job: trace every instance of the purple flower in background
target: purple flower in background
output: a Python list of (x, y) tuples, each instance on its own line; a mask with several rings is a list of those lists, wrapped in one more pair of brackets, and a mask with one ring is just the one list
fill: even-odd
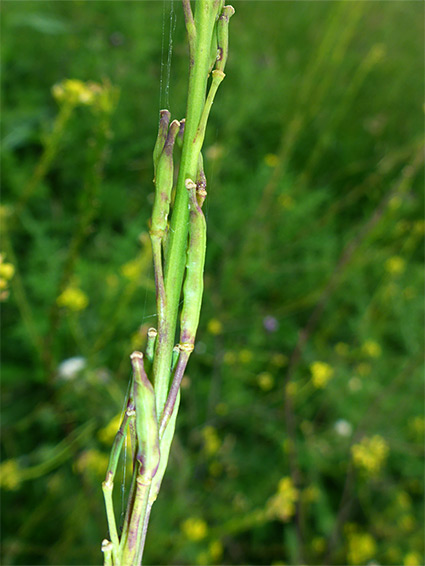
[(268, 315), (263, 320), (263, 325), (266, 331), (271, 333), (276, 331), (279, 327), (279, 324), (276, 318), (272, 316)]

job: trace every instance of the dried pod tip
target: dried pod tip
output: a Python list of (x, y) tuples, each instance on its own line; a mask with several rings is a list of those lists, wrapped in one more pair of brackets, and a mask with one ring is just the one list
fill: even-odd
[(187, 190), (191, 190), (196, 188), (196, 184), (189, 178), (185, 180), (185, 187)]
[(143, 358), (143, 353), (138, 351), (134, 351), (130, 356), (131, 360), (133, 360), (137, 359), (142, 360)]
[(190, 343), (180, 343), (179, 346), (180, 351), (191, 352), (194, 350), (194, 344)]
[(113, 548), (113, 546), (112, 542), (111, 542), (106, 539), (105, 538), (102, 542), (101, 547), (101, 551), (104, 552), (111, 552)]

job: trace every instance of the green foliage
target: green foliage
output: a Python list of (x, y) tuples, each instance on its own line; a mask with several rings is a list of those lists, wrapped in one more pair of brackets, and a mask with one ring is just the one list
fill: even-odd
[[(197, 345), (184, 379), (177, 430), (161, 492), (153, 511), (146, 552), (146, 564), (366, 564), (423, 564), (423, 448), (424, 436), (422, 343), (423, 329), (423, 94), (422, 5), (411, 2), (236, 2), (225, 87), (217, 95), (204, 148), (208, 196), (204, 209), (208, 230), (205, 290)], [(2, 376), (2, 522), (4, 564), (98, 564), (102, 560), (98, 543), (107, 533), (100, 488), (130, 375), (129, 352), (142, 348), (147, 327), (154, 325), (155, 299), (150, 244), (146, 233), (153, 200), (151, 156), (157, 129), (163, 3), (159, 2), (39, 2), (4, 2), (2, 22), (3, 101), (1, 286), (3, 335)], [(178, 4), (170, 94), (172, 116), (184, 117), (187, 59), (183, 15)], [(76, 98), (50, 95), (68, 78)], [(122, 496), (117, 488), (114, 505), (119, 510)]]

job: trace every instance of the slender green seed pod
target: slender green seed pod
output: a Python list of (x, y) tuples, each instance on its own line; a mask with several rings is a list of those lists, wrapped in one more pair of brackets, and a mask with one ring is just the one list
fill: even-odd
[(229, 36), (228, 32), (229, 20), (230, 18), (235, 12), (234, 8), (230, 5), (223, 7), (217, 26), (217, 35), (218, 51), (217, 56), (216, 69), (219, 70), (224, 71), (228, 56), (228, 40)]
[(184, 133), (185, 127), (185, 119), (184, 117), (181, 121), (180, 119), (180, 125), (178, 134), (176, 140), (177, 147), (182, 150), (183, 144)]
[[(116, 562), (119, 545), (119, 541), (114, 512), (113, 507), (113, 499), (112, 495), (115, 476), (121, 452), (127, 433), (128, 428), (134, 420), (135, 412), (132, 398), (130, 394), (127, 401), (126, 411), (118, 431), (115, 437), (111, 451), (105, 480), (102, 484), (102, 489), (104, 497), (109, 531), (112, 540), (111, 547), (112, 557)], [(105, 555), (105, 563), (106, 561), (106, 553)], [(133, 440), (132, 447), (133, 449)]]
[(145, 370), (149, 378), (153, 364), (155, 347), (156, 339), (158, 333), (155, 328), (149, 328), (147, 334), (147, 342), (145, 354)]
[(178, 345), (180, 352), (173, 379), (168, 395), (167, 400), (163, 412), (161, 416), (159, 432), (161, 438), (168, 425), (173, 413), (176, 400), (179, 394), (181, 382), (190, 356), (194, 348), (193, 343), (184, 343)]
[(153, 154), (154, 170), (156, 175), (156, 170), (158, 162), (159, 157), (162, 152), (167, 136), (168, 129), (171, 113), (165, 109), (160, 111), (160, 118), (159, 123), (158, 134), (156, 142), (154, 147)]
[(180, 352), (180, 350), (179, 345), (175, 345), (173, 349), (172, 355), (171, 374), (173, 374), (175, 370), (178, 360)]
[(208, 95), (204, 105), (196, 135), (194, 141), (194, 149), (199, 152), (201, 151), (205, 135), (206, 127), (209, 115), (214, 99), (214, 98), (219, 86), (225, 77), (225, 72), (216, 69), (212, 71), (212, 80)]
[(214, 67), (216, 63), (218, 54), (218, 47), (217, 30), (217, 26), (218, 24), (216, 23), (213, 30), (211, 42), (211, 49), (210, 54), (209, 69), (208, 74), (210, 74)]
[(180, 390), (176, 397), (172, 413), (167, 425), (163, 430), (160, 440), (160, 444), (161, 458), (158, 470), (153, 480), (149, 500), (149, 504), (153, 504), (157, 497), (160, 487), (167, 465), (172, 442), (174, 435), (176, 420), (180, 402)]
[(145, 481), (150, 481), (155, 474), (158, 466), (160, 457), (159, 448), (159, 437), (155, 401), (155, 394), (152, 385), (148, 379), (144, 368), (143, 359), (143, 354), (140, 352), (134, 352), (130, 355), (133, 368), (134, 384), (134, 396), (136, 415), (136, 429), (138, 444), (138, 451), (137, 458), (141, 465), (140, 474)]
[(180, 124), (176, 119), (171, 124), (166, 141), (157, 163), (155, 182), (156, 190), (151, 223), (151, 228), (150, 232), (151, 236), (158, 236), (162, 238), (166, 230), (173, 184), (173, 150), (175, 139), (179, 130)]
[(121, 452), (127, 433), (128, 428), (130, 421), (135, 415), (134, 406), (129, 402), (119, 429), (115, 437), (110, 455), (106, 477), (104, 484), (112, 487)]
[(193, 66), (193, 60), (195, 44), (196, 36), (196, 28), (191, 7), (190, 0), (182, 0), (183, 5), (183, 9), (185, 20), (186, 29), (188, 34), (189, 47), (190, 59), (191, 66)]
[(118, 557), (119, 542), (118, 533), (115, 520), (115, 516), (113, 506), (112, 487), (107, 485), (103, 481), (102, 488), (104, 496), (109, 531), (112, 541), (109, 546), (105, 549), (105, 553), (104, 558), (105, 560), (105, 564), (107, 564), (107, 559), (111, 560), (112, 564), (112, 557), (115, 563)]
[(149, 361), (151, 364), (153, 361), (154, 351), (156, 339), (158, 333), (156, 329), (152, 327), (148, 329), (147, 336), (146, 357)]
[(186, 273), (183, 288), (183, 306), (181, 315), (180, 344), (194, 344), (195, 337), (199, 319), (202, 299), (203, 287), (203, 277), (206, 246), (206, 227), (205, 218), (196, 198), (196, 184), (188, 178), (184, 184), (189, 192), (190, 198), (189, 242), (188, 246), (186, 266)]

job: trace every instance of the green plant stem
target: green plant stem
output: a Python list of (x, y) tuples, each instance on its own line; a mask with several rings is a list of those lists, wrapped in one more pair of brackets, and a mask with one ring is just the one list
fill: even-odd
[(167, 253), (164, 278), (167, 301), (167, 315), (164, 329), (159, 329), (159, 333), (154, 364), (154, 378), (158, 418), (162, 413), (167, 397), (173, 346), (175, 338), (178, 309), (185, 266), (188, 229), (188, 196), (185, 184), (186, 178), (195, 179), (197, 172), (199, 151), (193, 145), (204, 106), (210, 57), (210, 48), (213, 29), (220, 3), (216, 0), (197, 0), (194, 20), (196, 32), (190, 64), (187, 111), (186, 115), (184, 139), (175, 200), (167, 246)]
[(143, 477), (139, 475), (136, 479), (136, 490), (132, 512), (132, 517), (127, 534), (126, 540), (124, 544), (120, 562), (116, 562), (117, 566), (135, 566), (137, 560), (141, 560), (141, 541), (143, 537), (143, 533), (144, 519), (146, 515), (146, 511), (148, 503), (151, 479), (145, 481)]
[(104, 496), (109, 530), (112, 543), (112, 554), (114, 562), (117, 563), (118, 559), (119, 545), (119, 539), (117, 530), (113, 505), (112, 493), (113, 489), (115, 475), (123, 445), (127, 432), (130, 420), (134, 417), (135, 412), (132, 400), (128, 399), (126, 411), (120, 427), (116, 435), (111, 452), (105, 480), (102, 485)]
[(101, 546), (102, 551), (104, 554), (104, 566), (112, 566), (112, 543), (109, 541), (105, 539), (102, 543), (102, 548)]

